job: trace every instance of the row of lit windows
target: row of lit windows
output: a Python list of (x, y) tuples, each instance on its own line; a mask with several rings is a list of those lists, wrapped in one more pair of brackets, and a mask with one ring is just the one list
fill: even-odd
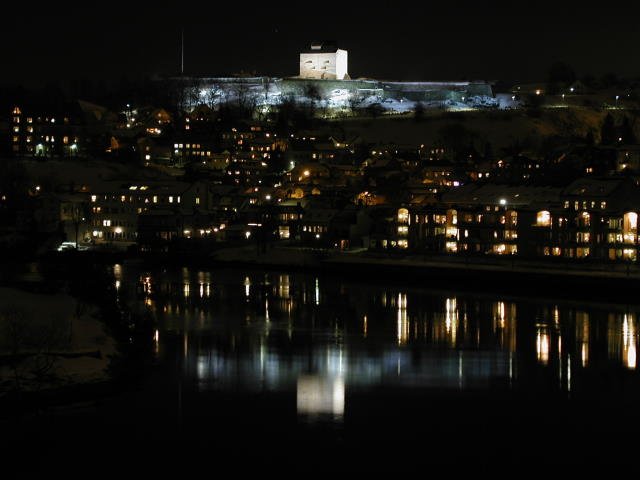
[(113, 227), (131, 227), (135, 226), (132, 223), (119, 220), (107, 219), (97, 219), (92, 222), (93, 226)]
[[(591, 202), (585, 200), (581, 202), (576, 200), (573, 203), (574, 210), (579, 210), (581, 205), (583, 210), (584, 209), (590, 208), (593, 209), (597, 208), (598, 202), (594, 201), (589, 201)], [(606, 201), (600, 201), (599, 204), (600, 209), (606, 209), (607, 203)], [(570, 209), (571, 202), (565, 199), (564, 206), (565, 209)]]
[(323, 233), (327, 232), (327, 228), (326, 226), (318, 225), (311, 225), (307, 226), (303, 226), (303, 232), (319, 233)]
[(190, 144), (175, 143), (174, 145), (174, 149), (182, 149), (184, 148), (189, 149), (193, 148), (194, 149), (199, 149), (202, 147), (201, 144)]
[[(128, 201), (130, 203), (138, 202), (149, 203), (164, 203), (168, 200), (168, 203), (181, 203), (181, 196), (176, 196), (160, 197), (156, 195), (152, 196), (150, 201), (150, 197), (144, 197), (136, 196), (138, 197), (121, 195), (119, 198), (120, 202), (124, 203)], [(113, 201), (118, 200), (118, 197), (105, 195), (102, 198), (106, 201), (112, 200)], [(98, 201), (98, 195), (91, 195), (91, 202), (94, 203)], [(199, 204), (199, 198), (197, 198), (197, 204)]]

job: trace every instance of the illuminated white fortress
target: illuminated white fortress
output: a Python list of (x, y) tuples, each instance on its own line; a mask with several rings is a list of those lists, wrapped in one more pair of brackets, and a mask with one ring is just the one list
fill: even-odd
[(349, 80), (348, 69), (348, 52), (338, 48), (336, 44), (331, 42), (313, 42), (308, 50), (300, 53), (300, 58), (299, 77), (309, 79), (345, 80)]
[[(283, 99), (292, 99), (301, 103), (315, 102), (328, 110), (352, 110), (377, 104), (388, 112), (402, 113), (413, 111), (419, 102), (423, 108), (434, 108), (452, 110), (464, 110), (499, 106), (493, 94), (491, 84), (484, 81), (429, 82), (425, 81), (382, 81), (369, 78), (351, 79), (348, 70), (348, 52), (337, 47), (336, 42), (311, 42), (309, 48), (299, 53), (299, 75), (281, 78), (261, 76), (201, 77), (181, 77), (172, 79), (185, 88), (185, 108), (192, 108), (200, 104), (205, 104), (211, 107), (226, 103), (251, 104), (267, 108), (281, 104)], [(311, 98), (309, 94), (311, 88), (318, 97)]]

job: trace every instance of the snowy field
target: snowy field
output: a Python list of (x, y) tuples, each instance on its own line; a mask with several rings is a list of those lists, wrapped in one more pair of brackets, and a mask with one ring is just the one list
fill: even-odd
[(105, 331), (102, 323), (95, 318), (94, 308), (89, 305), (79, 304), (77, 300), (67, 294), (37, 294), (11, 288), (0, 288), (0, 366), (0, 392), (14, 389), (29, 390), (55, 387), (84, 382), (104, 380), (110, 356), (115, 353), (115, 342)]

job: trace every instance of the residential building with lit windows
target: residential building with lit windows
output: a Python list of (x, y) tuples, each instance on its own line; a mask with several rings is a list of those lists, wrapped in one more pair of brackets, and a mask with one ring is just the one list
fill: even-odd
[(90, 140), (102, 127), (115, 119), (105, 108), (86, 102), (79, 101), (67, 104), (50, 112), (17, 105), (11, 111), (10, 134), (12, 154), (16, 156), (51, 157), (75, 157), (85, 155), (88, 150), (96, 149), (100, 152), (102, 146)]
[(573, 181), (567, 188), (551, 187), (484, 185), (472, 184), (445, 192), (440, 200), (426, 205), (409, 205), (398, 208), (393, 222), (395, 236), (380, 247), (426, 252), (473, 255), (516, 255), (526, 258), (559, 257), (579, 260), (622, 261), (636, 262), (638, 258), (638, 216), (640, 208), (640, 188), (633, 179), (627, 177), (607, 178), (587, 178)]
[[(132, 244), (138, 241), (139, 235), (140, 217), (154, 214), (175, 219), (180, 230), (170, 229), (187, 238), (199, 232), (194, 232), (189, 222), (197, 212), (207, 212), (210, 205), (208, 186), (202, 182), (189, 183), (181, 182), (147, 182), (135, 183), (107, 182), (89, 190), (89, 214), (91, 221), (90, 225), (83, 235), (84, 239), (95, 243)], [(166, 223), (158, 222), (163, 227), (154, 233), (146, 231), (148, 235), (156, 233), (165, 240), (170, 240), (174, 235), (167, 235)], [(154, 222), (146, 222), (145, 227), (153, 226)]]
[(561, 208), (554, 207), (536, 212), (536, 229), (540, 232), (534, 239), (538, 249), (538, 255), (581, 259), (586, 258), (606, 260), (617, 260), (636, 261), (638, 256), (638, 214), (640, 210), (640, 189), (633, 179), (626, 177), (616, 178), (584, 178), (575, 181), (561, 192)]
[(524, 239), (520, 233), (522, 222), (528, 218), (527, 212), (531, 205), (541, 202), (545, 205), (549, 202), (557, 201), (561, 189), (548, 187), (508, 186), (488, 184), (484, 185), (470, 184), (450, 190), (443, 194), (440, 200), (431, 205), (398, 209), (398, 219), (406, 217), (405, 226), (399, 224), (398, 229), (405, 228), (407, 241), (406, 247), (437, 252), (493, 255), (518, 254), (521, 250)]

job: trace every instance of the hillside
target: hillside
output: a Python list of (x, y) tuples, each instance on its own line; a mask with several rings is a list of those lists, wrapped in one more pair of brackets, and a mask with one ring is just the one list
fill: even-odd
[[(341, 120), (340, 123), (347, 137), (359, 136), (365, 143), (395, 143), (401, 145), (413, 145), (424, 144), (428, 146), (436, 143), (442, 129), (448, 126), (456, 124), (463, 126), (475, 140), (476, 146), (481, 146), (488, 141), (497, 149), (505, 148), (518, 142), (528, 144), (535, 148), (546, 137), (554, 136), (569, 137), (584, 137), (591, 130), (598, 142), (600, 127), (607, 111), (577, 107), (573, 108), (542, 109), (536, 117), (523, 110), (503, 111), (428, 112), (419, 121), (411, 115), (393, 116), (383, 116), (376, 118), (353, 118)], [(620, 117), (625, 113), (618, 111), (612, 112), (615, 118)]]

